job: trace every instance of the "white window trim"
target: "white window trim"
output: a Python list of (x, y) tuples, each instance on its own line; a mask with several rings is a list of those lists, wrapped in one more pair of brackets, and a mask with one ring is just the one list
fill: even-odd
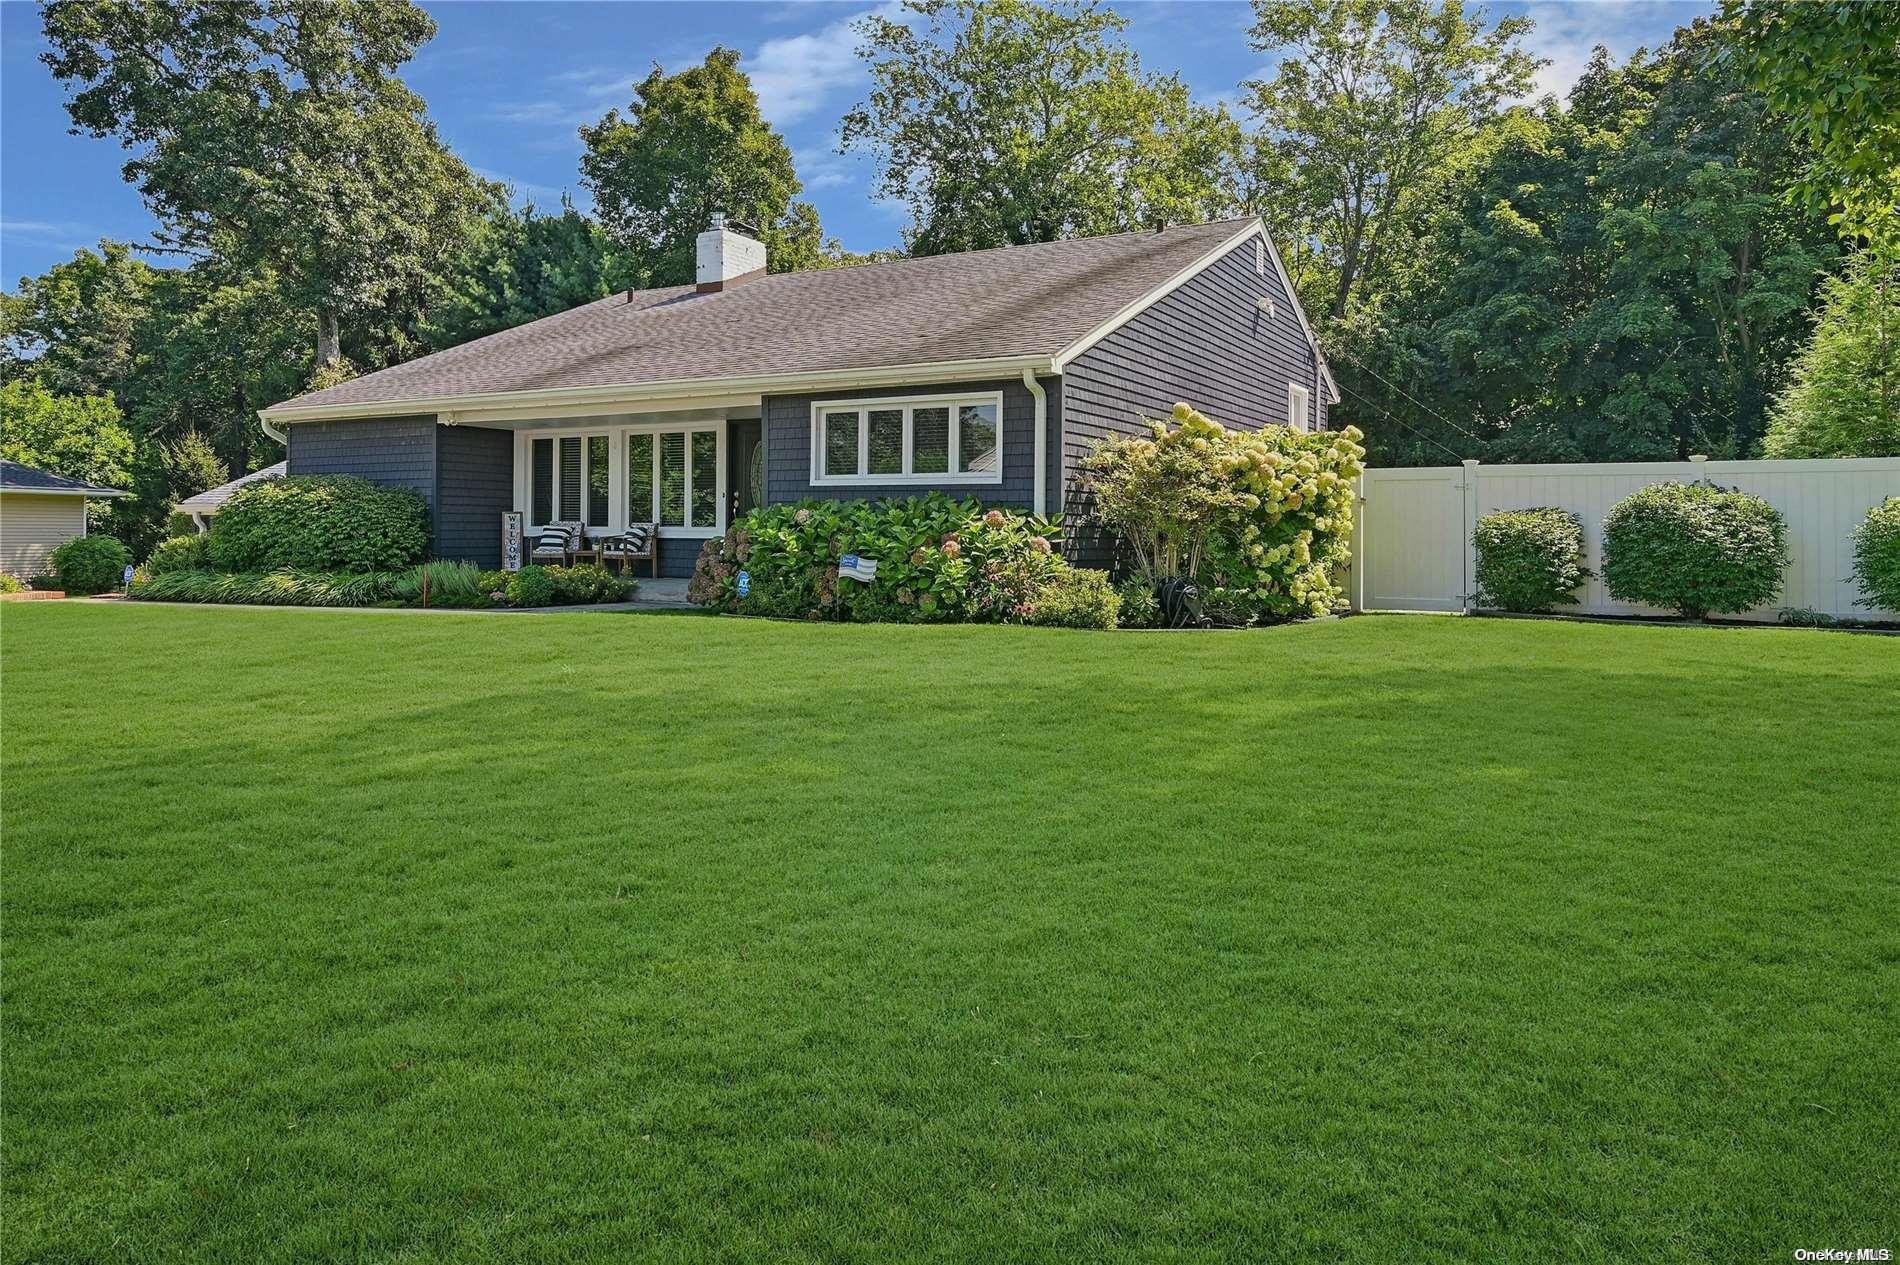
[(1288, 424), (1298, 430), (1309, 432), (1313, 429), (1313, 419), (1310, 389), (1299, 384), (1288, 382)]
[[(724, 534), (727, 525), (726, 426), (722, 420), (686, 422), (656, 422), (625, 425), (516, 429), (517, 502), (523, 515), (525, 533), (532, 534), (545, 528), (545, 523), (532, 522), (533, 496), (532, 443), (538, 439), (557, 440), (555, 477), (558, 485), (558, 440), (565, 437), (608, 436), (609, 489), (609, 515), (607, 527), (588, 527), (589, 536), (613, 535), (625, 531), (630, 522), (658, 522), (660, 486), (659, 471), (661, 445), (656, 436), (662, 433), (686, 434), (686, 480), (684, 495), (690, 512), (692, 491), (691, 434), (709, 432), (715, 435), (714, 526), (688, 527), (659, 524), (656, 531), (663, 538), (705, 539)], [(638, 433), (655, 434), (652, 515), (644, 520), (628, 517), (627, 436)]]
[[(810, 485), (817, 486), (959, 485), (964, 486), (1001, 485), (1006, 426), (1002, 392), (951, 393), (894, 397), (813, 401), (810, 413)], [(997, 469), (993, 472), (913, 473), (913, 412), (918, 407), (947, 406), (949, 417), (948, 442), (952, 464), (960, 458), (960, 405), (993, 405), (997, 421)], [(869, 412), (884, 409), (903, 410), (903, 472), (895, 474), (868, 474), (869, 442)], [(858, 415), (858, 474), (832, 476), (824, 471), (823, 414), (835, 411), (856, 411)]]

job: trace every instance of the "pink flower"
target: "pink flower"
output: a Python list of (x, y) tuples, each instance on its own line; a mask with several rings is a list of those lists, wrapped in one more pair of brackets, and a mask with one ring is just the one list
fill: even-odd
[(1051, 545), (1047, 538), (1040, 536), (1033, 536), (1030, 541), (1030, 546), (1033, 551), (1047, 554), (1051, 551)]
[(985, 514), (984, 521), (988, 526), (995, 527), (999, 527), (1003, 525), (1005, 521), (1005, 515), (999, 510), (994, 509)]
[(955, 537), (947, 537), (941, 546), (941, 550), (945, 557), (953, 559), (960, 556), (961, 550), (960, 544)]
[(811, 516), (809, 509), (801, 508), (795, 512), (794, 520), (797, 525), (803, 526), (809, 523)]

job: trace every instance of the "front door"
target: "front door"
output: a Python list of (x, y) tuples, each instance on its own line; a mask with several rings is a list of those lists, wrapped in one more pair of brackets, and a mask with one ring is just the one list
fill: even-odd
[(764, 452), (761, 420), (731, 420), (727, 424), (727, 487), (729, 491), (728, 522), (733, 521), (762, 504), (764, 499)]

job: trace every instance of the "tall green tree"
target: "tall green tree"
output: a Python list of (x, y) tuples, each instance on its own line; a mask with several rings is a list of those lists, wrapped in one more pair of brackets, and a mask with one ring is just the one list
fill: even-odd
[(1857, 256), (1843, 274), (1825, 281), (1819, 318), (1813, 336), (1795, 359), (1790, 385), (1777, 399), (1763, 448), (1766, 457), (1791, 458), (1900, 456), (1900, 268), (1870, 248)]
[(912, 254), (935, 254), (1136, 229), (1161, 221), (1196, 222), (1234, 209), (1234, 178), (1241, 146), (1240, 130), (1224, 109), (1199, 106), (1180, 77), (1145, 73), (1122, 37), (1127, 20), (1093, 2), (1041, 4), (1026, 0), (905, 0), (913, 21), (870, 14), (857, 27), (874, 84), (869, 97), (845, 116), (840, 147), (875, 157), (881, 193), (908, 206), (911, 220), (906, 236)]
[(1437, 215), (1365, 337), (1344, 347), (1336, 370), (1379, 462), (1443, 461), (1448, 451), (1489, 460), (1621, 460), (1746, 455), (1763, 435), (1769, 402), (1807, 331), (1806, 308), (1838, 250), (1823, 216), (1782, 196), (1805, 164), (1800, 142), (1768, 115), (1762, 100), (1713, 54), (1728, 35), (1703, 21), (1680, 30), (1667, 47), (1615, 67), (1601, 50), (1572, 93), (1569, 107), (1514, 112), (1487, 131), (1474, 181)]
[(1485, 9), (1467, 10), (1461, 0), (1255, 0), (1254, 46), (1279, 58), (1273, 77), (1246, 83), (1261, 132), (1254, 161), (1269, 170), (1258, 183), (1269, 195), (1259, 210), (1269, 216), (1277, 240), (1293, 245), (1295, 274), (1312, 310), (1334, 325), (1374, 298), (1384, 276), (1411, 250), (1450, 173), (1503, 103), (1528, 93), (1539, 62), (1518, 45), (1532, 22), (1515, 16), (1490, 24)]
[(686, 285), (696, 277), (695, 238), (707, 228), (715, 210), (756, 229), (768, 248), (768, 268), (778, 273), (814, 266), (822, 237), (815, 208), (797, 198), (802, 190), (788, 145), (761, 115), (758, 98), (735, 50), (715, 47), (702, 64), (669, 76), (658, 66), (634, 87), (634, 99), (625, 114), (613, 108), (596, 125), (581, 128), (583, 183), (591, 190), (604, 229), (628, 252), (645, 286)]
[(81, 396), (56, 393), (38, 382), (16, 380), (0, 385), (0, 457), (39, 469), (105, 486), (123, 486), (129, 478), (135, 443), (110, 395)]
[(124, 401), (150, 348), (141, 344), (141, 327), (152, 303), (160, 272), (132, 255), (125, 244), (105, 241), (97, 253), (84, 249), (39, 277), (21, 279), (18, 291), (0, 296), (0, 377), (10, 381), (29, 376), (54, 392), (72, 395), (112, 394)]
[(433, 351), (567, 310), (642, 283), (642, 273), (632, 253), (616, 245), (601, 226), (564, 202), (560, 215), (539, 215), (532, 205), (518, 212), (504, 203), (493, 208), (468, 246), (431, 277), (429, 294), (417, 328), (418, 337)]
[(1900, 254), (1900, 5), (1860, 0), (1808, 0), (1803, 4), (1773, 0), (1724, 0), (1723, 18), (1735, 33), (1727, 48), (1772, 109), (1792, 121), (1805, 138), (1813, 161), (1801, 185), (1802, 191), (1836, 208), (1835, 216), (1843, 231), (1889, 254)]
[(342, 360), (341, 325), (406, 287), (462, 240), (484, 194), (479, 181), (442, 144), (419, 99), (395, 74), (436, 31), (432, 18), (407, 0), (229, 0), (209, 5), (180, 0), (51, 0), (43, 10), (47, 66), (72, 91), (66, 107), (75, 127), (96, 137), (113, 136), (136, 154), (123, 168), (160, 223), (158, 247), (274, 273), (295, 305), (313, 314), (316, 369), (333, 374)]

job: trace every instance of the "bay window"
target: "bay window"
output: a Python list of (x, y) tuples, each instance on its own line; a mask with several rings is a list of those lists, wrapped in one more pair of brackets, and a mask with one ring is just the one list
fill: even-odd
[(1000, 483), (1002, 479), (1002, 402), (999, 393), (927, 396), (882, 400), (846, 401), (814, 404), (812, 411), (812, 480), (813, 484), (926, 482), (931, 483)]

